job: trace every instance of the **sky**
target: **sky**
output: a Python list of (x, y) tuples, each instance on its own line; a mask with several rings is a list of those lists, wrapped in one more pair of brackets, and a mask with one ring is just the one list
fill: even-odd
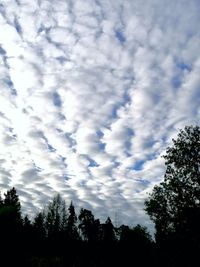
[(17, 190), (25, 213), (33, 214), (45, 206), (56, 193), (60, 193), (68, 205), (72, 199), (77, 211), (82, 207), (92, 210), (95, 216), (103, 220), (109, 215), (116, 224), (126, 224), (133, 226), (139, 223), (149, 227), (153, 226), (144, 210), (144, 202), (155, 185), (162, 181), (166, 167), (162, 157), (167, 147), (172, 144), (172, 140), (185, 125), (199, 124), (200, 114), (200, 0), (194, 0), (30, 0), (1, 0), (0, 7), (0, 188), (2, 192), (14, 186)]

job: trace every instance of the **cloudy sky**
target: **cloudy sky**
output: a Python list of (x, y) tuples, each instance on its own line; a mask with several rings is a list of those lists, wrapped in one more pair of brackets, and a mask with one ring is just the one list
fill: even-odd
[(171, 140), (184, 125), (199, 124), (200, 114), (200, 0), (195, 0), (30, 0), (1, 0), (0, 7), (0, 183), (1, 192), (14, 186), (17, 188), (24, 210), (30, 214), (42, 207), (59, 191), (68, 204), (72, 199), (77, 209), (84, 207), (92, 210), (95, 215), (103, 219), (109, 215), (116, 221), (132, 225), (139, 223), (150, 225), (148, 217), (143, 212), (143, 202), (154, 185), (162, 180), (165, 169), (164, 163), (161, 157)]

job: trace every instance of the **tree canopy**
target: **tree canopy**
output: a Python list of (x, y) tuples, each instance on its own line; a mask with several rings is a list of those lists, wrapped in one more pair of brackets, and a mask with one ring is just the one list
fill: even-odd
[(200, 162), (200, 126), (187, 126), (180, 131), (176, 139), (172, 139), (173, 143), (171, 147), (168, 147), (164, 156), (166, 167), (164, 181), (154, 187), (150, 197), (145, 202), (145, 207), (146, 211), (155, 224), (156, 232), (156, 242), (162, 244), (171, 244), (168, 246), (174, 247), (174, 251), (180, 250), (183, 256), (187, 247), (187, 254), (189, 250), (196, 251), (200, 244)]

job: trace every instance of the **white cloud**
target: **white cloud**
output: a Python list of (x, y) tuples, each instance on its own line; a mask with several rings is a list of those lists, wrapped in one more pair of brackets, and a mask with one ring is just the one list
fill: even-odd
[(19, 190), (25, 211), (30, 212), (45, 204), (57, 192), (61, 192), (68, 202), (72, 199), (77, 207), (83, 206), (92, 209), (96, 216), (104, 218), (110, 214), (113, 219), (118, 212), (121, 223), (139, 223), (150, 224), (143, 211), (143, 202), (151, 188), (162, 179), (165, 168), (163, 161), (160, 157), (177, 133), (178, 129), (187, 124), (199, 123), (200, 114), (199, 103), (199, 68), (200, 36), (198, 27), (199, 17), (197, 1), (149, 1), (142, 5), (140, 0), (132, 1), (64, 1), (22, 1), (2, 1), (0, 12), (0, 83), (1, 87), (0, 102), (0, 185), (3, 190), (15, 185)]

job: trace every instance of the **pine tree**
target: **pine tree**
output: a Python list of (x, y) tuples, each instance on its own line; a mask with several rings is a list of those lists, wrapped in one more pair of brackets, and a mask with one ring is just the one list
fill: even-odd
[(14, 221), (21, 223), (22, 221), (21, 209), (21, 205), (19, 199), (19, 197), (17, 193), (15, 188), (13, 186), (13, 188), (7, 191), (4, 195), (4, 202), (3, 200), (4, 207), (8, 210), (6, 211), (10, 211), (10, 216), (12, 215)]
[(67, 214), (65, 201), (61, 198), (60, 194), (57, 194), (49, 204), (47, 208), (44, 212), (45, 216), (45, 225), (48, 236), (54, 238), (57, 234), (66, 230), (67, 224)]
[(68, 210), (69, 216), (68, 214), (67, 223), (67, 236), (69, 240), (74, 241), (78, 240), (80, 239), (77, 226), (77, 217), (73, 203), (71, 202), (69, 207)]

